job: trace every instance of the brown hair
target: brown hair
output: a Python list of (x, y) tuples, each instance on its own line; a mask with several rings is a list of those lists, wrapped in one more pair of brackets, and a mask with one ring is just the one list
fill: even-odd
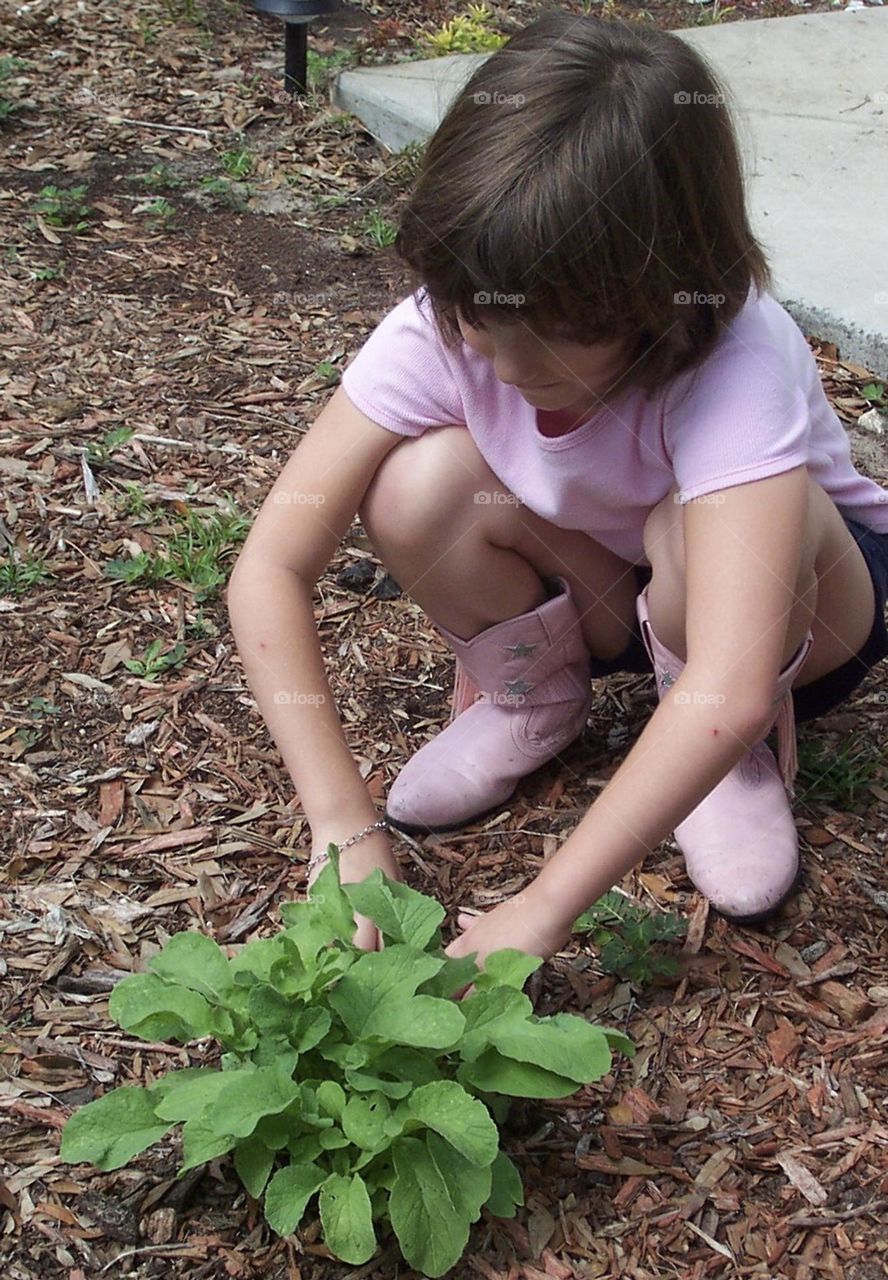
[(401, 218), (395, 249), (412, 273), (415, 288), (424, 287), (447, 345), (460, 340), (457, 311), (472, 325), (487, 315), (502, 323), (523, 321), (542, 335), (586, 343), (628, 338), (632, 364), (609, 394), (642, 386), (649, 395), (679, 373), (700, 363), (746, 301), (752, 283), (761, 292), (772, 286), (768, 263), (748, 224), (740, 159), (724, 92), (703, 58), (677, 36), (637, 22), (576, 15), (554, 9), (523, 29), (479, 66), (452, 103), (425, 150), (422, 166)]

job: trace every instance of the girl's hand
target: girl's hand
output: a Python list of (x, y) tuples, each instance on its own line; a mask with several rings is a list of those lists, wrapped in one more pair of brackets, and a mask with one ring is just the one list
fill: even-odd
[[(377, 866), (392, 880), (403, 880), (400, 867), (392, 851), (390, 839), (385, 831), (377, 830), (364, 837), (354, 845), (340, 852), (340, 883), (357, 883), (367, 878)], [(357, 927), (353, 940), (354, 945), (365, 951), (381, 950), (383, 945), (379, 929), (371, 919), (355, 913)], [(325, 852), (330, 841), (337, 843), (335, 836), (322, 837), (313, 832), (311, 854)], [(326, 858), (312, 868), (306, 887), (310, 887), (328, 864)], [(343, 840), (349, 838), (340, 834), (339, 838)]]
[[(477, 952), (475, 963), (483, 969), (487, 955), (505, 948), (514, 948), (546, 960), (558, 952), (571, 935), (573, 918), (565, 920), (563, 913), (554, 912), (552, 905), (539, 900), (528, 890), (500, 904), (491, 911), (476, 914), (465, 911), (458, 913), (458, 923), (463, 932), (445, 950), (445, 954), (457, 958)], [(456, 993), (454, 998), (459, 999), (475, 990), (469, 986)]]

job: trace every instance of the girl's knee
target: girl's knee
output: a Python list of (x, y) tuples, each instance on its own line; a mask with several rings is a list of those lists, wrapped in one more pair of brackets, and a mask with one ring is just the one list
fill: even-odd
[(375, 533), (396, 537), (410, 545), (428, 529), (440, 527), (442, 520), (452, 519), (459, 506), (474, 490), (487, 467), (467, 429), (462, 426), (455, 425), (430, 429), (419, 436), (405, 438), (389, 452), (378, 467), (358, 509), (358, 514), (371, 539)]

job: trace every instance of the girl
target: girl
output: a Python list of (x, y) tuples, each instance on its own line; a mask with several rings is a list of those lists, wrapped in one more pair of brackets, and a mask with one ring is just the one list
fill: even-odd
[[(485, 956), (506, 945), (548, 958), (565, 942), (575, 919), (673, 831), (692, 881), (722, 914), (741, 923), (766, 920), (793, 891), (800, 860), (790, 801), (796, 772), (794, 720), (809, 720), (840, 704), (888, 651), (888, 491), (855, 471), (845, 431), (824, 396), (813, 355), (791, 317), (768, 292), (770, 269), (747, 221), (740, 162), (724, 95), (701, 57), (677, 37), (637, 24), (553, 11), (521, 31), (474, 72), (431, 140), (395, 244), (413, 274), (414, 292), (389, 311), (344, 372), (342, 382), (295, 451), (260, 512), (231, 579), (228, 607), (246, 675), (295, 784), (312, 832), (311, 884), (330, 840), (340, 844), (342, 880), (361, 880), (377, 866), (400, 878), (386, 828), (417, 833), (458, 829), (503, 806), (521, 779), (560, 754), (582, 731), (592, 703), (591, 679), (619, 671), (654, 672), (659, 703), (639, 739), (577, 827), (524, 892), (473, 920), (465, 912), (449, 954)], [(458, 660), (450, 723), (409, 760), (394, 782), (380, 820), (349, 752), (330, 697), (312, 612), (312, 590), (357, 512), (383, 563), (444, 636)], [(358, 946), (379, 946), (375, 925), (359, 917)], [(776, 723), (778, 760), (764, 741)]]

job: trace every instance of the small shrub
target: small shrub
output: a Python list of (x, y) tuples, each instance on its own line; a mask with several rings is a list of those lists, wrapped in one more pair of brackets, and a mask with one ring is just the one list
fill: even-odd
[(460, 53), (493, 52), (507, 42), (507, 37), (490, 29), (493, 15), (486, 5), (469, 5), (468, 13), (446, 22), (438, 32), (425, 34), (421, 39), (426, 52), (432, 56), (442, 56)]
[(683, 937), (687, 927), (686, 920), (672, 913), (651, 913), (630, 901), (618, 890), (611, 890), (577, 919), (571, 932), (591, 931), (593, 943), (600, 948), (600, 962), (603, 970), (641, 984), (648, 982), (658, 973), (673, 977), (678, 972), (678, 960), (657, 950), (658, 944)]
[(87, 189), (86, 184), (68, 188), (61, 188), (50, 184), (41, 188), (34, 210), (41, 215), (46, 223), (57, 228), (80, 231), (86, 228), (94, 211), (84, 199)]
[[(269, 938), (252, 941), (230, 960), (210, 938), (194, 931), (176, 934), (150, 962), (150, 973), (127, 976), (110, 995), (109, 1014), (127, 1033), (147, 1040), (215, 1038), (223, 1048), (219, 1066), (174, 1070), (147, 1087), (125, 1085), (84, 1106), (68, 1120), (62, 1136), (61, 1159), (116, 1170), (182, 1124), (182, 1173), (229, 1153), (249, 1195), (263, 1199), (266, 1222), (281, 1236), (296, 1231), (316, 1194), (325, 1243), (336, 1258), (354, 1265), (366, 1262), (377, 1251), (376, 1222), (393, 1228), (406, 1262), (426, 1276), (440, 1277), (459, 1260), (483, 1207), (496, 1216), (511, 1218), (524, 1199), (520, 1173), (500, 1146), (497, 1124), (505, 1122), (512, 1097), (561, 1099), (609, 1072), (614, 1049), (634, 1056), (634, 1045), (621, 1033), (564, 1013), (538, 1018), (521, 987), (542, 961), (509, 948), (488, 956), (483, 974), (470, 957), (446, 957), (439, 927), (444, 913), (437, 901), (385, 876), (379, 867), (360, 884), (340, 884), (338, 847), (330, 844), (330, 860), (309, 890), (309, 901), (282, 906), (286, 928)], [(374, 920), (383, 935), (384, 950), (365, 953), (354, 946), (355, 911)], [(458, 1003), (452, 996), (470, 982), (476, 990)]]

